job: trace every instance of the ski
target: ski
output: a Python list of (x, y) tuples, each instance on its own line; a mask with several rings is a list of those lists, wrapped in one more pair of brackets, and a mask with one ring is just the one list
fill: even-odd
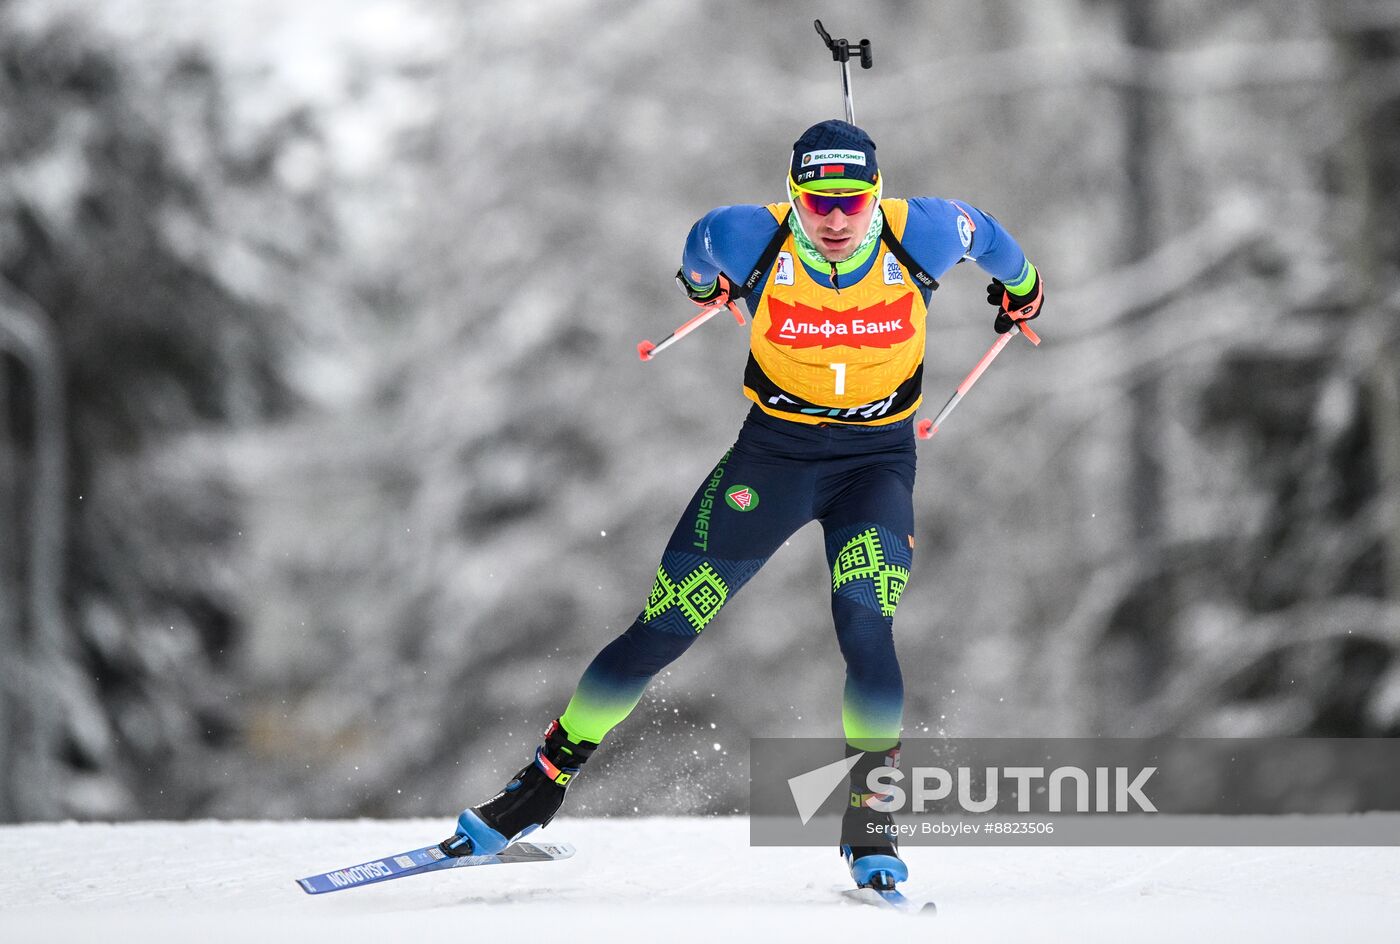
[(843, 894), (850, 899), (884, 909), (910, 914), (936, 915), (936, 904), (930, 899), (919, 900), (909, 899), (896, 889), (884, 890), (867, 887), (843, 890)]
[(437, 844), (296, 880), (307, 894), (321, 894), (444, 869), (567, 859), (574, 855), (576, 848), (566, 843), (516, 842), (495, 855), (453, 857), (443, 852)]

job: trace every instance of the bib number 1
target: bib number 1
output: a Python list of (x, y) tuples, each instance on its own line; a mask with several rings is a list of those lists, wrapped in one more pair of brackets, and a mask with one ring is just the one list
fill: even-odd
[(845, 395), (846, 368), (848, 366), (844, 363), (832, 363), (828, 365), (835, 373), (835, 395), (840, 396)]

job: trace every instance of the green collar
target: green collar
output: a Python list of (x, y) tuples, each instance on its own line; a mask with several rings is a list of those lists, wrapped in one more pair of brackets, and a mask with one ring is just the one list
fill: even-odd
[[(859, 268), (867, 262), (879, 241), (883, 220), (883, 210), (877, 206), (872, 218), (869, 230), (854, 252), (846, 260), (835, 263), (837, 274), (846, 274)], [(829, 272), (833, 263), (820, 253), (805, 232), (794, 208), (789, 214), (789, 226), (793, 233), (798, 254), (806, 264), (817, 271)]]

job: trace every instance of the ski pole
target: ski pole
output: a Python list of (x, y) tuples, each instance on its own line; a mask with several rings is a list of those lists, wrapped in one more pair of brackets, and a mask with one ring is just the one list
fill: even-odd
[(638, 343), (637, 348), (640, 359), (644, 362), (649, 361), (658, 353), (696, 329), (720, 311), (726, 308), (732, 313), (738, 325), (742, 326), (746, 323), (744, 317), (732, 300), (707, 307), (679, 327), (659, 343), (644, 340)]
[(1025, 322), (1017, 322), (1005, 333), (1001, 335), (957, 388), (950, 398), (933, 420), (924, 419), (918, 422), (916, 429), (916, 437), (923, 440), (931, 439), (942, 423), (985, 371), (1005, 346), (1018, 334), (1022, 334), (1034, 345), (1040, 345), (1040, 338)]
[[(849, 72), (849, 61), (852, 54), (852, 45), (844, 38), (833, 40), (818, 18), (814, 23), (816, 30), (832, 53), (833, 60), (841, 64), (844, 103), (847, 122), (854, 125), (855, 119)], [(869, 69), (873, 67), (873, 59), (870, 40), (862, 38), (856, 46), (862, 68)]]
[[(849, 73), (849, 62), (852, 55), (858, 56), (861, 66), (866, 69), (872, 68), (873, 60), (870, 39), (863, 39), (854, 45), (844, 38), (835, 41), (817, 18), (814, 22), (816, 30), (832, 54), (833, 60), (841, 64), (846, 120), (854, 125), (854, 110)], [(644, 362), (649, 361), (664, 349), (682, 338), (714, 316), (721, 308), (728, 307), (741, 327), (745, 322), (744, 318), (732, 300), (724, 304), (708, 307), (679, 327), (659, 343), (644, 340), (638, 343), (637, 348), (640, 359)]]

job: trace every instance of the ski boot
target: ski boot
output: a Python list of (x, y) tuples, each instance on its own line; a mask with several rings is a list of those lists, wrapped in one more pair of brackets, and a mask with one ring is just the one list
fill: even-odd
[(896, 883), (908, 879), (908, 868), (898, 855), (897, 835), (892, 814), (871, 808), (870, 803), (889, 799), (888, 795), (870, 792), (867, 779), (870, 772), (883, 766), (898, 767), (899, 749), (898, 745), (886, 752), (867, 752), (850, 771), (850, 798), (843, 815), (840, 850), (858, 887), (886, 891), (895, 889)]
[(520, 771), (499, 793), (480, 805), (464, 810), (459, 816), (455, 834), (438, 845), (442, 852), (450, 856), (479, 856), (496, 854), (518, 839), (549, 823), (562, 804), (567, 786), (599, 744), (571, 739), (556, 718), (545, 731), (544, 743), (536, 749), (534, 760)]

